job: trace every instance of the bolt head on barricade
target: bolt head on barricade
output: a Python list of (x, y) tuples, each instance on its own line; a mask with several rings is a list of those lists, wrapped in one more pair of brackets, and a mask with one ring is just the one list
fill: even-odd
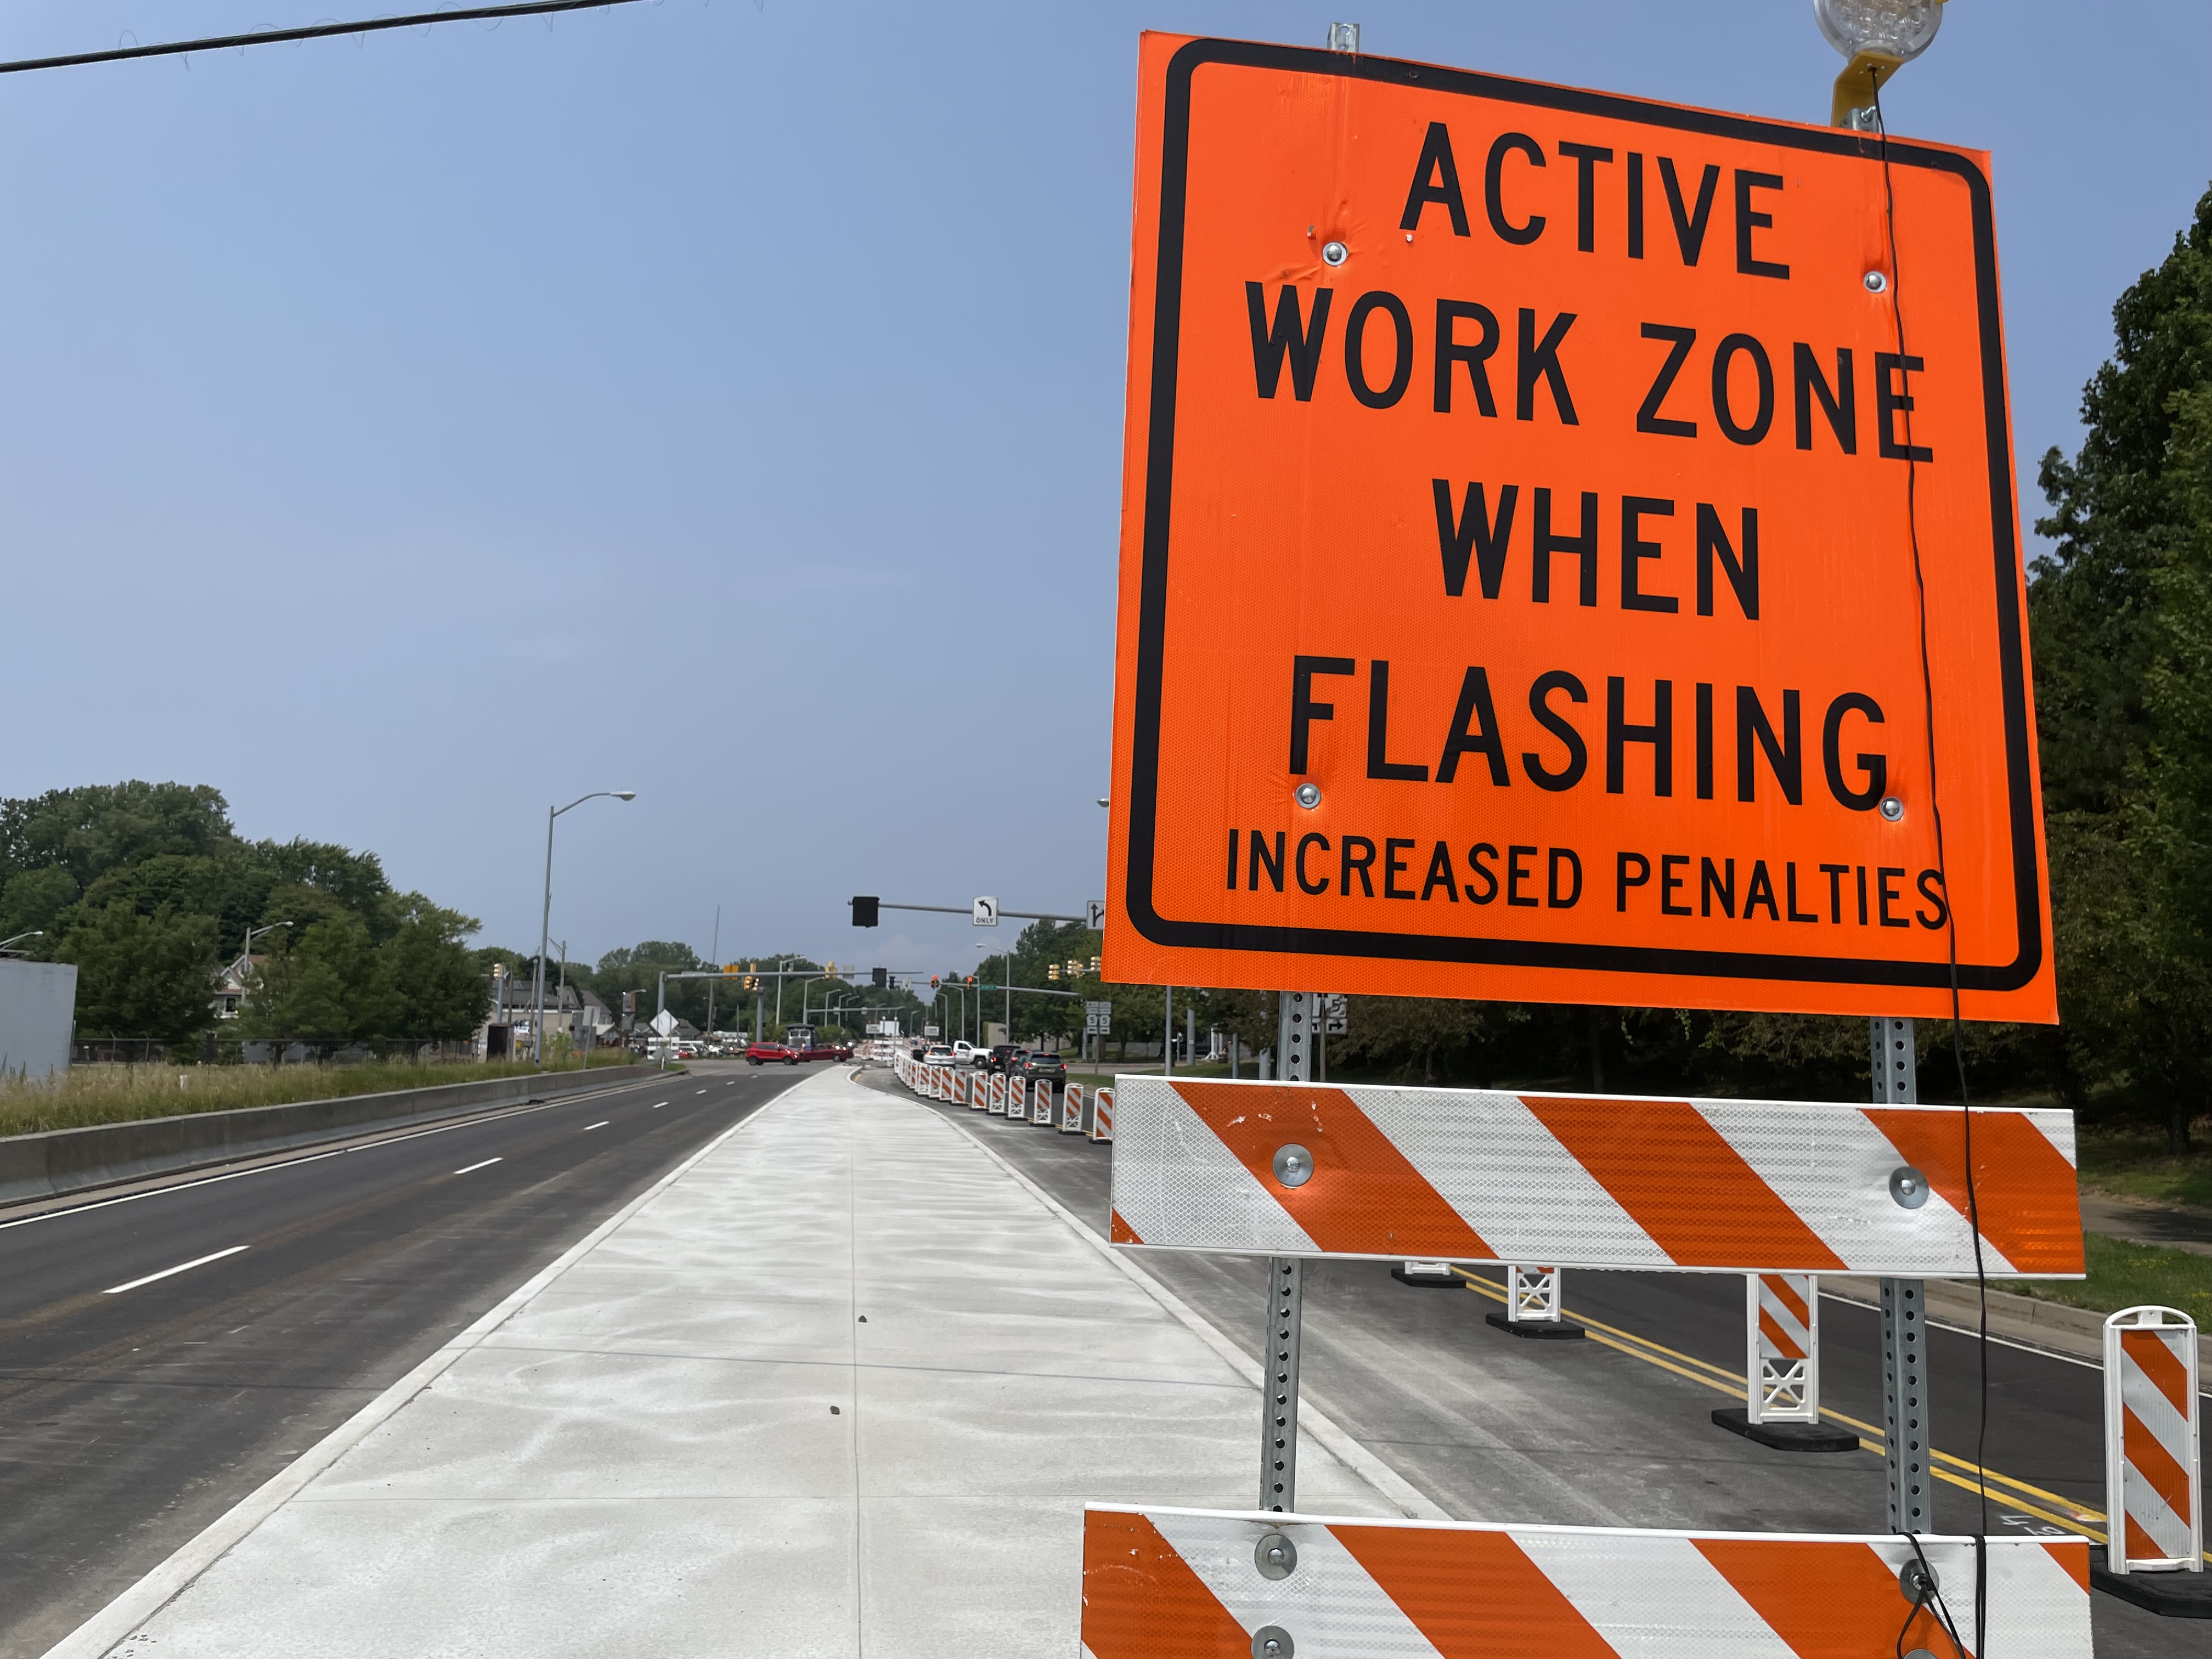
[[(1085, 1511), (1082, 1646), (1102, 1659), (1171, 1653), (1191, 1659), (1246, 1659), (1261, 1632), (1275, 1632), (1284, 1655), (1613, 1653), (1826, 1653), (1873, 1656), (1918, 1648), (1952, 1654), (1938, 1607), (1906, 1600), (1899, 1576), (1923, 1554), (1945, 1587), (1973, 1583), (1976, 1542), (1972, 1538), (1716, 1534), (1403, 1522), (1091, 1504)], [(1989, 1632), (1974, 1629), (1974, 1596), (1947, 1590), (1946, 1607), (1966, 1652), (2091, 1659), (2091, 1624), (2086, 1540), (1991, 1538), (1986, 1542)], [(1557, 1635), (1540, 1641), (1531, 1632), (1553, 1624)]]
[(2194, 1321), (2175, 1309), (2143, 1305), (2112, 1314), (2103, 1327), (2108, 1544), (2101, 1560), (2092, 1560), (2097, 1585), (2160, 1613), (2212, 1617), (2212, 1577), (2203, 1573), (2203, 1491), (2197, 1333)]
[[(1960, 1109), (1261, 1083), (1130, 1076), (1120, 1081), (1112, 1180), (1114, 1238), (1123, 1244), (1237, 1254), (1540, 1263), (1547, 1266), (1899, 1276), (1972, 1276), (1976, 1250), (1966, 1214), (1965, 1118)], [(2077, 1278), (2084, 1274), (2072, 1114), (2058, 1108), (1973, 1108), (1972, 1144), (1984, 1262), (1992, 1277)], [(1925, 1173), (1924, 1197), (1909, 1206), (1892, 1188), (1901, 1165)]]

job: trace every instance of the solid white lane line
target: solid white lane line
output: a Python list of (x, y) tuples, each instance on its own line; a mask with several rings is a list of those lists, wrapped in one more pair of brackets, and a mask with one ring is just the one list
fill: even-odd
[(111, 1295), (127, 1291), (246, 1250), (248, 1246), (240, 1245), (213, 1253), (127, 1282), (110, 1288), (102, 1293)]
[(452, 1172), (456, 1175), (463, 1175), (489, 1166), (503, 1160), (502, 1157), (493, 1157)]
[(607, 1127), (611, 1121), (607, 1120), (603, 1120), (593, 1124), (586, 1126), (586, 1132), (602, 1127)]

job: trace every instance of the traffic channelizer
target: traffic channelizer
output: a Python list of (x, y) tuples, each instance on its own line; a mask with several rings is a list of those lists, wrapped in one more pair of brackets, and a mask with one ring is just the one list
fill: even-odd
[[(2087, 1541), (1993, 1538), (1985, 1540), (1990, 1630), (1975, 1628), (1976, 1539), (1948, 1536), (1761, 1535), (1352, 1520), (1094, 1504), (1085, 1507), (1082, 1647), (1097, 1659), (1246, 1659), (1254, 1655), (1383, 1654), (1431, 1659), (1484, 1655), (1572, 1659), (1706, 1659), (1717, 1653), (1820, 1659), (1911, 1650), (1966, 1651), (2087, 1659), (2092, 1651)], [(1942, 1595), (1942, 1605), (1910, 1595), (1925, 1563)]]
[(1109, 862), (1105, 970), (1115, 981), (1623, 1005), (1948, 1017), (1954, 974), (1968, 1018), (2049, 1022), (2057, 1017), (1990, 183), (1981, 153), (1865, 133), (1731, 115), (1364, 56), (1149, 33), (1142, 43)]
[[(1341, 1256), (1754, 1273), (1972, 1277), (1978, 1269), (1967, 1188), (1967, 1114), (1958, 1108), (1510, 1093), (1505, 1091), (1210, 1081), (1132, 1076), (1120, 1079), (1113, 1158), (1111, 1237), (1127, 1245), (1285, 1257)], [(2062, 1109), (1972, 1108), (1972, 1186), (1986, 1272), (2012, 1279), (2084, 1276), (2072, 1113)]]

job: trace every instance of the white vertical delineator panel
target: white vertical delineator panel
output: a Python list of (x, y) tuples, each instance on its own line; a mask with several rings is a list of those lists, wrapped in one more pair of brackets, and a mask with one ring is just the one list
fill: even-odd
[(1085, 1089), (1081, 1084), (1070, 1081), (1064, 1089), (1058, 1131), (1063, 1133), (1081, 1133), (1083, 1130), (1083, 1119)]
[(1093, 1101), (1090, 1139), (1094, 1142), (1111, 1143), (1114, 1139), (1114, 1112), (1115, 1091), (1113, 1088), (1103, 1087), (1097, 1090)]
[(2144, 1571), (2202, 1571), (2203, 1546), (2200, 1386), (2197, 1326), (2188, 1316), (2172, 1309), (2145, 1305), (2112, 1314), (2104, 1326), (2108, 1565), (2114, 1574)]
[(1818, 1323), (1818, 1276), (1810, 1274), (1754, 1274), (1747, 1276), (1747, 1415), (1750, 1422), (1819, 1422)]

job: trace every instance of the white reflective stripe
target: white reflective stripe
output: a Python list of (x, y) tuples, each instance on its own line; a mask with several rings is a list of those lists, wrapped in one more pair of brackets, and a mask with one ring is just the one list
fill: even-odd
[(1285, 1580), (1268, 1581), (1257, 1571), (1252, 1553), (1269, 1526), (1262, 1520), (1237, 1521), (1154, 1511), (1149, 1518), (1247, 1634), (1272, 1625), (1285, 1630), (1300, 1654), (1356, 1656), (1374, 1659), (1442, 1659), (1437, 1650), (1325, 1526), (1308, 1523), (1285, 1524), (1297, 1553), (1297, 1569)]
[[(2092, 1646), (2089, 1591), (2038, 1540), (1992, 1540), (1987, 1548), (1991, 1650), (1996, 1655), (2090, 1654)], [(1975, 1548), (1970, 1540), (1922, 1540), (1922, 1549), (1936, 1574), (1944, 1604), (1970, 1654), (1978, 1654), (1984, 1646), (1977, 1636), (1974, 1611)], [(1899, 1571), (1914, 1553), (1902, 1540), (1883, 1540), (1869, 1545), (1892, 1572)]]
[(1170, 1086), (1148, 1081), (1131, 1094), (1144, 1104), (1120, 1124), (1101, 1111), (1115, 1138), (1112, 1177), (1112, 1205), (1141, 1240), (1194, 1232), (1202, 1238), (1238, 1241), (1225, 1248), (1299, 1254), (1321, 1254), (1316, 1242)]
[[(2175, 1513), (2131, 1462), (2124, 1462), (2122, 1472), (2125, 1515), (2151, 1537), (2157, 1552), (2156, 1559), (2188, 1560), (2193, 1553), (2193, 1532), (2187, 1520)], [(2130, 1555), (2130, 1562), (2145, 1559)]]
[(2076, 1124), (2071, 1109), (2024, 1109), (2022, 1114), (2051, 1143), (2069, 1166), (2078, 1168), (2076, 1141)]
[(1582, 1260), (1600, 1257), (1622, 1266), (1672, 1266), (1672, 1259), (1516, 1096), (1488, 1091), (1449, 1091), (1361, 1088), (1356, 1103), (1503, 1261), (1547, 1261), (1561, 1255)]
[[(2189, 1423), (2128, 1352), (2130, 1339), (2140, 1340), (2142, 1333), (2123, 1329), (2121, 1341), (2120, 1391), (2123, 1404), (2179, 1467), (2194, 1474)], [(2155, 1335), (2185, 1376), (2187, 1372), (2187, 1356), (2180, 1346), (2182, 1333), (2177, 1329), (2171, 1337), (2154, 1328), (2148, 1334)]]
[[(1903, 1210), (1890, 1194), (1890, 1176), (1908, 1161), (1863, 1111), (1810, 1112), (1802, 1103), (1697, 1101), (1695, 1108), (1759, 1176), (1855, 1274), (1888, 1271), (1925, 1277), (1928, 1261), (1943, 1255), (1966, 1267), (1972, 1261), (1972, 1231), (1965, 1217), (1935, 1193), (1919, 1210)], [(2011, 1270), (2011, 1264), (1984, 1237), (1984, 1261), (1990, 1274)]]
[(1668, 1534), (1576, 1534), (1562, 1530), (1514, 1528), (1508, 1532), (1539, 1569), (1623, 1659), (1798, 1659), (1794, 1652), (1688, 1538)]
[(1797, 1350), (1793, 1354), (1778, 1348), (1762, 1329), (1759, 1339), (1761, 1353), (1790, 1360), (1805, 1358), (1809, 1352), (1813, 1339), (1808, 1322), (1799, 1318), (1777, 1291), (1772, 1280), (1781, 1279), (1809, 1312), (1814, 1305), (1811, 1289), (1813, 1275), (1760, 1275), (1759, 1291), (1761, 1312), (1776, 1324)]

